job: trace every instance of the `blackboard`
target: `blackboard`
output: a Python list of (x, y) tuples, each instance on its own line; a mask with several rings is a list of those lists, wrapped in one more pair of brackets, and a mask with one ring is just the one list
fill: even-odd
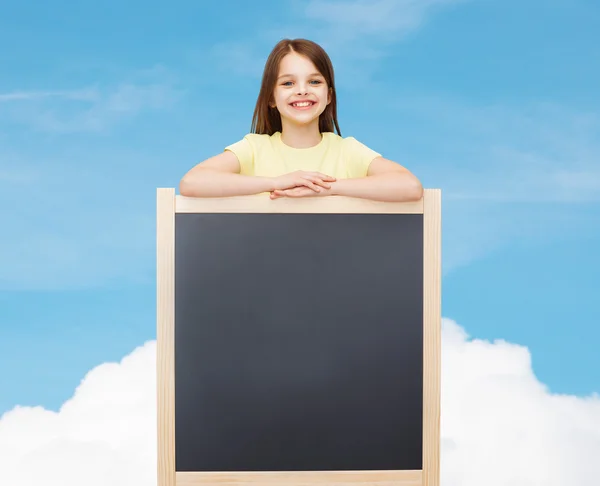
[(255, 214), (207, 213), (175, 213), (174, 308), (175, 466), (176, 471), (322, 471), (419, 470), (423, 468), (423, 214)]

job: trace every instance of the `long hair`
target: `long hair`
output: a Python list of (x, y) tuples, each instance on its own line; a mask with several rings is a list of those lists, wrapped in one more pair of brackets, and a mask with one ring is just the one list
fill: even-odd
[(337, 102), (333, 67), (329, 57), (322, 47), (312, 41), (304, 39), (282, 39), (272, 50), (265, 64), (261, 87), (256, 104), (251, 125), (251, 133), (271, 135), (282, 130), (281, 116), (276, 107), (270, 107), (268, 103), (272, 100), (281, 60), (289, 53), (294, 52), (310, 59), (320, 73), (325, 79), (328, 87), (331, 100), (319, 118), (319, 132), (334, 132), (334, 126), (341, 137), (341, 133), (337, 119)]

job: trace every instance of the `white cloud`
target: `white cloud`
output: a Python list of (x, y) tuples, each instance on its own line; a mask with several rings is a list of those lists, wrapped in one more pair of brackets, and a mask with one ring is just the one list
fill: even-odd
[(306, 16), (310, 19), (322, 21), (343, 35), (346, 40), (362, 37), (364, 35), (371, 35), (379, 37), (386, 37), (390, 35), (395, 39), (422, 26), (427, 15), (431, 14), (436, 8), (464, 2), (465, 0), (365, 0), (333, 1), (311, 0), (306, 5), (305, 10)]
[[(388, 103), (387, 107), (398, 119), (403, 119), (407, 129), (414, 125), (418, 127), (427, 126), (428, 147), (424, 147), (421, 157), (429, 157), (433, 163), (428, 164), (432, 184), (445, 188), (445, 198), (483, 202), (514, 203), (600, 203), (600, 117), (595, 112), (580, 112), (558, 104), (527, 102), (518, 107), (507, 105), (479, 105), (446, 97), (424, 96), (412, 94)], [(442, 156), (451, 163), (435, 160)]]
[(228, 73), (256, 78), (261, 78), (264, 65), (266, 59), (266, 54), (262, 57), (254, 50), (252, 46), (244, 42), (229, 41), (213, 45), (209, 51), (210, 55), (212, 56), (218, 67)]
[(156, 484), (156, 418), (155, 395), (156, 385), (154, 372), (155, 354), (155, 342), (150, 342), (137, 349), (119, 363), (106, 363), (95, 368), (86, 375), (70, 400), (56, 413), (37, 407), (16, 407), (3, 415), (0, 421), (0, 484), (14, 486), (108, 486), (147, 486)]
[(172, 75), (160, 67), (132, 73), (120, 83), (104, 86), (97, 83), (87, 87), (62, 90), (52, 90), (16, 91), (0, 93), (0, 103), (2, 107), (0, 123), (9, 127), (22, 126), (41, 132), (62, 133), (93, 132), (103, 132), (123, 119), (131, 118), (145, 111), (168, 109), (178, 101), (183, 92), (175, 86)]
[(444, 443), (442, 458), (444, 484), (448, 486), (474, 486), (484, 484), (488, 486), (522, 485), (559, 486), (589, 486), (600, 474), (600, 463), (590, 459), (600, 457), (600, 399), (597, 394), (588, 398), (553, 394), (537, 379), (532, 370), (531, 356), (527, 348), (499, 340), (493, 343), (475, 339), (471, 340), (455, 322), (445, 319), (443, 345), (442, 432)]
[(97, 88), (85, 88), (87, 89), (73, 90), (41, 91), (16, 91), (0, 94), (0, 102), (6, 103), (8, 102), (40, 100), (50, 98), (55, 98), (71, 100), (97, 101), (100, 93)]
[[(444, 318), (442, 346), (442, 485), (447, 486), (533, 486), (589, 486), (600, 474), (600, 464), (595, 458), (600, 457), (600, 400), (598, 396), (581, 397), (552, 394), (533, 374), (530, 354), (526, 348), (502, 341), (488, 342), (470, 338), (455, 322)], [(56, 414), (39, 407), (18, 407), (0, 417), (0, 483), (12, 486), (78, 486), (82, 485), (151, 486), (156, 484), (155, 342), (150, 342), (137, 349), (120, 363), (103, 364), (89, 372), (70, 400)]]
[[(328, 52), (334, 64), (339, 86), (351, 90), (362, 81), (378, 82), (370, 77), (374, 65), (385, 59), (393, 45), (409, 34), (416, 32), (426, 24), (427, 18), (442, 9), (472, 0), (357, 0), (333, 1), (312, 0), (310, 1), (289, 1), (290, 12), (273, 12), (270, 24), (260, 25), (253, 31), (252, 38), (234, 42), (229, 41), (215, 44), (210, 53), (211, 61), (227, 72), (260, 79), (268, 53), (277, 42), (284, 38), (307, 38), (318, 43)], [(344, 78), (352, 81), (344, 84)]]
[(310, 0), (302, 10), (308, 22), (303, 27), (307, 37), (321, 44), (332, 59), (338, 81), (338, 88), (350, 91), (363, 90), (362, 83), (369, 82), (372, 89), (377, 89), (381, 84), (378, 78), (372, 76), (373, 71), (392, 53), (394, 45), (425, 27), (428, 19), (437, 13), (456, 4), (466, 3), (471, 0), (358, 0), (332, 1)]

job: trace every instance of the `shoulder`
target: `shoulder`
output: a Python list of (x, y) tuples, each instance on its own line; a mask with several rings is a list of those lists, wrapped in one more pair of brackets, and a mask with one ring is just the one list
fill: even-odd
[(247, 133), (243, 139), (247, 141), (253, 145), (258, 146), (268, 144), (275, 138), (276, 138), (276, 134), (272, 135), (265, 134)]
[(347, 139), (347, 137), (345, 138), (333, 132), (322, 132), (322, 135), (327, 141), (330, 144), (344, 145), (344, 144)]
[(241, 138), (230, 146), (241, 146), (239, 145), (247, 146), (249, 145), (253, 147), (260, 146), (270, 142), (272, 136), (265, 134), (248, 133)]
[(253, 157), (257, 152), (261, 152), (263, 148), (269, 145), (271, 140), (271, 136), (264, 134), (247, 133), (243, 138), (234, 143), (225, 147), (225, 150), (229, 150), (235, 152), (240, 157), (247, 157), (245, 158)]
[(343, 137), (335, 133), (331, 132), (324, 132), (323, 135), (327, 137), (330, 144), (339, 146), (343, 148), (343, 149), (354, 150), (358, 148), (366, 148), (366, 145), (365, 145), (352, 136)]
[(359, 141), (359, 140), (352, 136), (348, 136), (343, 139), (343, 142), (344, 146), (352, 149), (361, 148), (367, 148), (367, 146)]
[(249, 133), (244, 136), (245, 139), (252, 140), (260, 141), (261, 140), (268, 140), (273, 136), (271, 135), (265, 134)]
[(353, 136), (342, 137), (332, 133), (332, 140), (339, 145), (344, 153), (350, 156), (360, 159), (366, 159), (370, 161), (377, 157), (381, 156), (381, 154), (365, 144), (361, 142)]

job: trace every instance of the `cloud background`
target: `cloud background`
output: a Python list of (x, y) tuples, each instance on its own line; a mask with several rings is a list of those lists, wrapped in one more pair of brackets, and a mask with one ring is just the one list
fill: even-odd
[[(442, 326), (442, 411), (441, 434), (442, 463), (441, 484), (448, 486), (504, 485), (511, 484), (515, 486), (585, 484), (600, 474), (600, 466), (595, 459), (600, 455), (600, 395), (582, 397), (551, 393), (532, 371), (530, 351), (525, 347), (501, 340), (493, 342), (472, 338), (454, 321), (444, 318)], [(39, 407), (17, 407), (0, 418), (0, 483), (15, 486), (42, 484), (68, 486), (81, 485), (150, 486), (156, 484), (156, 342), (149, 340), (119, 361), (99, 365), (86, 374), (72, 396), (55, 412)]]
[(442, 484), (588, 485), (598, 477), (600, 358), (599, 258), (600, 236), (600, 63), (600, 6), (587, 0), (475, 0), (277, 1), (235, 5), (175, 0), (166, 6), (150, 1), (65, 3), (54, 0), (33, 6), (10, 0), (1, 5), (0, 55), (0, 411), (0, 484), (109, 484), (155, 485), (155, 196), (157, 187), (174, 187), (189, 168), (247, 134), (267, 54), (280, 37), (309, 37), (327, 48), (335, 67), (342, 135), (353, 136), (416, 173), (426, 187), (443, 189), (443, 348)]

